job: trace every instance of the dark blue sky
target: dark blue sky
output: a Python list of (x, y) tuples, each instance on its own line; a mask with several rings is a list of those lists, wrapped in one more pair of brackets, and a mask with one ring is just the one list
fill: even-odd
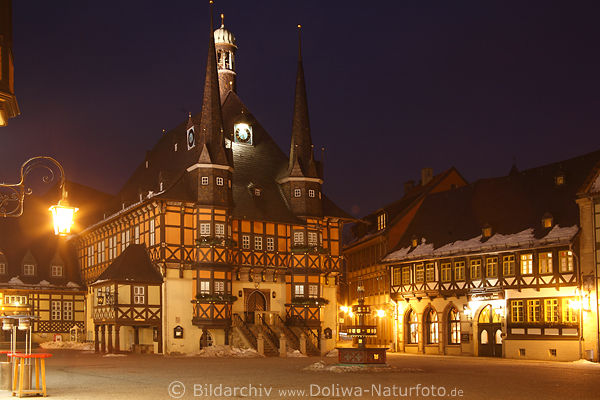
[[(418, 178), (421, 167), (433, 167), (436, 173), (453, 165), (469, 180), (508, 173), (514, 156), (520, 169), (575, 156), (600, 148), (600, 95), (599, 6), (592, 2), (512, 1), (265, 1), (216, 0), (216, 13), (225, 12), (226, 26), (235, 33), (239, 48), (237, 57), (238, 91), (242, 99), (285, 151), (289, 146), (297, 51), (296, 24), (303, 23), (303, 47), (313, 139), (317, 147), (326, 146), (326, 192), (342, 207), (361, 215), (401, 196), (405, 180)], [(13, 1), (16, 89), (22, 115), (1, 129), (0, 179), (13, 180), (21, 163), (34, 154), (53, 155), (63, 163), (69, 179), (115, 193), (161, 135), (162, 128), (170, 129), (185, 119), (188, 111), (200, 111), (208, 35), (208, 1), (193, 0), (151, 1), (18, 1)]]

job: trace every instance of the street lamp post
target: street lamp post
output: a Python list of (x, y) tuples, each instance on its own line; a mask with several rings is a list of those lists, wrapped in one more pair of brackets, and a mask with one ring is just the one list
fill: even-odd
[[(0, 217), (20, 217), (23, 213), (23, 207), (25, 196), (32, 194), (32, 189), (25, 184), (26, 177), (34, 170), (38, 168), (46, 170), (46, 174), (41, 178), (44, 183), (51, 183), (58, 179), (61, 198), (57, 205), (53, 205), (48, 209), (52, 212), (55, 234), (61, 236), (65, 236), (69, 234), (74, 221), (74, 214), (79, 210), (69, 205), (67, 198), (67, 193), (65, 183), (65, 175), (64, 170), (60, 163), (51, 157), (45, 156), (38, 156), (29, 159), (21, 166), (19, 182), (12, 184), (0, 183)], [(58, 169), (58, 174), (54, 171)]]

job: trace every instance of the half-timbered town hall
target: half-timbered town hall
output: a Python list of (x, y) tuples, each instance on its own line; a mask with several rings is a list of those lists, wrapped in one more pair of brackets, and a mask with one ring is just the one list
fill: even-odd
[(211, 22), (202, 109), (175, 128), (165, 132), (139, 165), (111, 204), (103, 218), (83, 231), (76, 240), (83, 281), (89, 286), (87, 305), (87, 328), (100, 351), (135, 351), (164, 353), (190, 353), (212, 344), (232, 344), (256, 347), (259, 336), (267, 353), (276, 351), (283, 333), (290, 347), (298, 348), (300, 338), (306, 338), (308, 351), (323, 352), (334, 347), (337, 315), (336, 287), (340, 266), (340, 232), (343, 221), (350, 217), (322, 193), (323, 164), (315, 158), (308, 113), (308, 105), (301, 51), (298, 60), (290, 149), (288, 155), (280, 149), (237, 94), (236, 43), (234, 34), (223, 26), (213, 31)]

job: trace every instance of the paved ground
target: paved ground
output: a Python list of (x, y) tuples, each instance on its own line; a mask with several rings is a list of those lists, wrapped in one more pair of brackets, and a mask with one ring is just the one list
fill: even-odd
[[(580, 362), (574, 363), (544, 362), (481, 358), (402, 355), (391, 354), (388, 363), (397, 369), (389, 372), (367, 373), (339, 373), (302, 371), (305, 367), (322, 359), (315, 357), (307, 358), (211, 359), (191, 357), (167, 357), (148, 355), (131, 355), (120, 357), (104, 357), (91, 353), (57, 349), (48, 363), (48, 392), (50, 397), (57, 399), (169, 399), (169, 385), (176, 380), (185, 386), (185, 394), (179, 384), (172, 384), (170, 393), (176, 398), (190, 399), (227, 398), (376, 398), (412, 398), (441, 397), (445, 390), (446, 398), (479, 399), (600, 399), (600, 365)], [(305, 392), (283, 394), (280, 390), (305, 390)], [(0, 392), (0, 398), (10, 398), (9, 392)], [(327, 363), (334, 363), (336, 359), (322, 358)], [(226, 391), (236, 387), (238, 391), (233, 394)], [(412, 387), (412, 397), (404, 392)], [(462, 390), (462, 397), (457, 394), (453, 389)], [(206, 394), (211, 388), (212, 383), (212, 396)], [(435, 386), (431, 393), (431, 385)]]

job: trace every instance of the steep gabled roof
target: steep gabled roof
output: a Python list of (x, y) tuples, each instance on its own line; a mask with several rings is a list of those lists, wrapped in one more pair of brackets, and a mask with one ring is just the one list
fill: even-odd
[(163, 282), (163, 278), (159, 271), (152, 263), (146, 248), (144, 244), (131, 244), (112, 262), (96, 280), (94, 283), (106, 281), (131, 282), (142, 283), (159, 284)]
[(360, 223), (363, 229), (355, 229), (355, 239), (348, 244), (353, 245), (383, 233), (383, 230), (377, 231), (377, 217), (381, 212), (385, 212), (387, 216), (387, 227), (393, 226), (395, 222), (416, 205), (426, 196), (431, 192), (447, 177), (452, 173), (456, 174), (466, 183), (454, 166), (433, 177), (433, 179), (425, 185), (418, 185), (413, 187), (399, 199), (384, 206), (362, 218)]
[[(600, 150), (575, 158), (511, 174), (503, 177), (479, 180), (467, 186), (450, 191), (433, 194), (426, 197), (417, 214), (395, 249), (385, 257), (385, 261), (393, 261), (473, 252), (493, 248), (512, 248), (522, 246), (530, 247), (535, 244), (568, 243), (578, 233), (579, 213), (575, 200), (577, 192), (600, 158)], [(553, 228), (543, 228), (542, 218), (548, 214), (553, 218)], [(485, 224), (491, 226), (493, 235), (489, 238), (482, 238), (482, 228)], [(564, 176), (564, 184), (558, 186), (555, 178), (560, 175)], [(418, 247), (411, 247), (412, 238), (417, 239)]]

